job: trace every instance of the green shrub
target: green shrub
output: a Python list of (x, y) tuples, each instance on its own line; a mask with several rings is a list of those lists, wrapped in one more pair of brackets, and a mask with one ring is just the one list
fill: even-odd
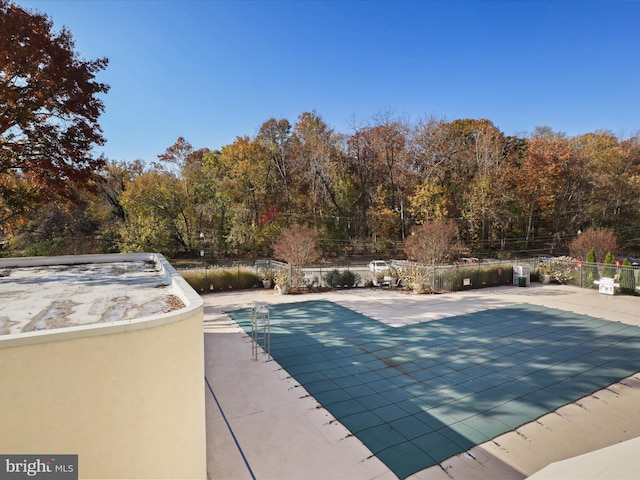
[(342, 285), (348, 287), (355, 287), (360, 280), (360, 275), (349, 270), (346, 270), (342, 272), (340, 279)]
[(325, 284), (332, 288), (341, 287), (352, 287), (356, 286), (361, 279), (359, 275), (349, 270), (344, 270), (343, 272), (339, 272), (336, 268), (326, 273), (323, 277)]
[(587, 261), (587, 265), (585, 271), (585, 282), (586, 286), (593, 288), (598, 288), (594, 283), (594, 281), (599, 279), (599, 276), (597, 266), (595, 265), (596, 259), (595, 249), (591, 247), (591, 249), (588, 253), (586, 263)]
[(340, 272), (336, 269), (333, 269), (325, 274), (323, 277), (325, 284), (330, 287), (333, 288), (337, 287), (341, 282), (341, 276)]
[(635, 282), (635, 275), (630, 260), (624, 259), (621, 270), (619, 284), (620, 282), (620, 292), (626, 294), (634, 294), (636, 285)]
[(605, 258), (604, 265), (603, 273), (602, 277), (614, 278), (615, 274), (615, 258), (611, 252), (608, 252)]

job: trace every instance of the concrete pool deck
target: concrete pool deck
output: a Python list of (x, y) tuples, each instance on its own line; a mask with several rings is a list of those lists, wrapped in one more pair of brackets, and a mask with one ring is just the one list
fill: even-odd
[[(640, 298), (600, 295), (595, 291), (555, 285), (533, 285), (527, 288), (503, 287), (441, 295), (413, 295), (391, 290), (373, 289), (346, 290), (319, 294), (277, 296), (273, 291), (256, 290), (205, 296), (205, 370), (208, 382), (207, 399), (208, 476), (213, 479), (276, 478), (282, 479), (323, 478), (391, 479), (397, 477), (277, 364), (262, 355), (257, 362), (252, 360), (250, 337), (224, 313), (260, 303), (271, 304), (325, 299), (393, 326), (400, 326), (516, 304), (529, 303), (634, 325), (640, 325)], [(549, 464), (640, 436), (640, 380), (633, 376), (574, 403), (567, 405), (532, 422), (410, 476), (415, 480), (428, 479), (496, 478), (519, 479), (526, 478)], [(610, 468), (627, 468), (629, 478), (637, 472), (637, 465), (627, 457), (627, 463), (618, 462)], [(625, 471), (608, 470), (611, 477), (624, 478)]]

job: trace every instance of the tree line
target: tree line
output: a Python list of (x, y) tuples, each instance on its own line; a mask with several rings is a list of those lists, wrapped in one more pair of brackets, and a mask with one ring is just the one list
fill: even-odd
[(304, 112), (294, 121), (272, 118), (265, 121), (255, 135), (243, 135), (219, 149), (195, 149), (182, 136), (153, 162), (96, 158), (92, 150), (105, 142), (98, 120), (104, 109), (102, 97), (110, 88), (95, 78), (109, 64), (106, 58), (88, 61), (78, 56), (69, 30), (53, 31), (51, 20), (42, 13), (27, 10), (8, 0), (0, 0), (0, 246), (5, 254), (40, 255), (152, 250), (171, 256), (270, 255), (282, 230), (292, 225), (303, 224), (317, 230), (324, 255), (388, 253), (399, 256), (421, 244), (417, 236), (439, 229), (415, 228), (438, 224), (457, 239), (461, 252), (494, 255), (516, 252), (561, 253), (581, 230), (610, 229), (626, 249), (640, 248), (640, 133), (625, 139), (605, 130), (572, 137), (542, 126), (527, 136), (508, 136), (487, 119), (444, 120), (432, 117), (412, 122), (383, 111), (361, 125), (352, 125), (349, 132), (336, 132), (316, 111)]
[(202, 249), (207, 256), (231, 254), (270, 255), (283, 227), (301, 223), (317, 229), (325, 255), (366, 254), (383, 251), (400, 252), (416, 226), (443, 219), (455, 226), (455, 236), (469, 253), (496, 255), (507, 252), (562, 253), (578, 233), (592, 227), (614, 229), (619, 243), (634, 248), (640, 235), (640, 134), (623, 139), (606, 130), (571, 137), (542, 126), (526, 137), (507, 136), (487, 119), (462, 119), (450, 121), (431, 117), (413, 123), (385, 112), (347, 133), (334, 131), (316, 111), (302, 113), (293, 124), (286, 119), (268, 119), (253, 136), (238, 136), (234, 142), (217, 150), (195, 149), (182, 136), (152, 163), (107, 160), (96, 176), (97, 193), (83, 193), (83, 200), (70, 208), (53, 203), (42, 207), (10, 235), (10, 247), (32, 246), (34, 253), (77, 253), (81, 251), (160, 251), (168, 255), (198, 256)]
[(268, 118), (254, 135), (242, 135), (220, 149), (195, 148), (182, 136), (153, 162), (96, 158), (93, 148), (106, 142), (98, 121), (104, 109), (102, 97), (110, 88), (95, 78), (108, 64), (107, 58), (85, 61), (76, 52), (69, 30), (53, 31), (51, 20), (43, 13), (29, 11), (7, 0), (0, 0), (0, 246), (5, 254), (40, 255), (128, 251), (158, 251), (170, 255), (270, 255), (282, 230), (300, 223), (317, 230), (324, 255), (366, 254), (415, 250), (422, 242), (414, 236), (438, 230), (456, 238), (461, 252), (494, 255), (516, 252), (562, 253), (579, 232), (594, 229), (610, 229), (624, 248), (638, 250), (640, 243), (640, 132), (625, 139), (605, 130), (571, 137), (543, 126), (526, 136), (508, 136), (487, 119), (448, 120), (429, 117), (413, 122), (384, 111), (347, 132), (336, 131), (315, 111), (304, 112), (292, 123), (287, 119)]

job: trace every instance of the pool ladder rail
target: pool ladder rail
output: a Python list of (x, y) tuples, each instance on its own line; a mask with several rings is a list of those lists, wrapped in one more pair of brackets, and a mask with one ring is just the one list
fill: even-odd
[(270, 317), (270, 311), (267, 306), (260, 304), (256, 304), (252, 309), (252, 353), (253, 359), (257, 361), (258, 357), (258, 352), (261, 347), (266, 354), (270, 360), (271, 359), (270, 348), (271, 344)]

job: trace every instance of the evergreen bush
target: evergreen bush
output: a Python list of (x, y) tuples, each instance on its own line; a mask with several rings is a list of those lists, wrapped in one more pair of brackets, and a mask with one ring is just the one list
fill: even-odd
[(592, 288), (598, 288), (594, 283), (594, 281), (599, 279), (599, 276), (597, 267), (595, 264), (596, 260), (596, 256), (595, 249), (591, 248), (588, 253), (586, 261), (587, 265), (585, 271), (585, 285)]
[(620, 292), (626, 294), (634, 294), (636, 285), (635, 280), (635, 273), (629, 260), (625, 258), (623, 262), (620, 277)]
[(356, 287), (361, 278), (360, 275), (349, 270), (344, 270), (343, 272), (339, 272), (336, 268), (326, 273), (323, 277), (324, 281), (326, 285), (332, 288), (341, 287)]
[(341, 285), (351, 288), (356, 286), (360, 280), (360, 275), (350, 270), (344, 270), (340, 277)]
[(333, 269), (325, 274), (323, 277), (325, 284), (330, 287), (333, 288), (337, 287), (341, 282), (341, 276), (340, 272), (336, 269)]
[(603, 273), (602, 277), (610, 278), (614, 278), (615, 274), (615, 258), (611, 252), (608, 252), (605, 258), (604, 265)]

